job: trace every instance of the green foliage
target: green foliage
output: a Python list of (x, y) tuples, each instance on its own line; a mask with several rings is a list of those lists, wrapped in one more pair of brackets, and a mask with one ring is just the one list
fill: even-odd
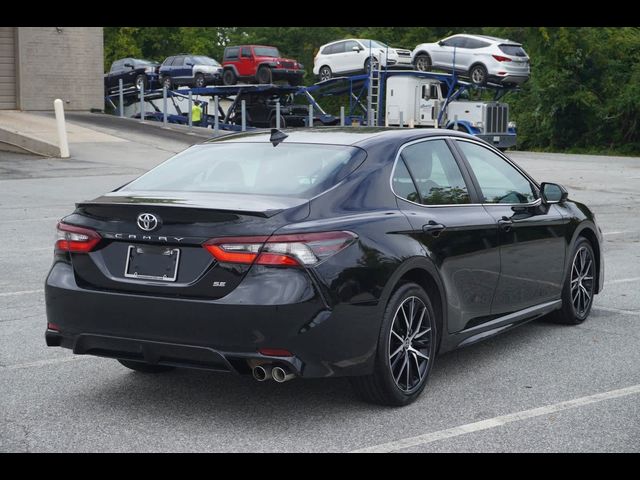
[[(532, 60), (532, 76), (519, 93), (505, 98), (510, 105), (512, 119), (518, 122), (519, 148), (577, 151), (617, 151), (623, 153), (640, 153), (640, 27), (615, 28), (539, 27), (104, 27), (105, 70), (116, 59), (130, 56), (162, 61), (166, 56), (183, 52), (208, 55), (220, 61), (225, 45), (243, 43), (259, 43), (277, 46), (284, 56), (295, 58), (305, 65), (307, 85), (313, 82), (313, 58), (321, 44), (347, 37), (374, 38), (394, 46), (413, 49), (419, 43), (434, 41), (453, 33), (479, 33), (508, 38), (523, 43)], [(329, 98), (325, 109), (335, 113), (346, 99)]]

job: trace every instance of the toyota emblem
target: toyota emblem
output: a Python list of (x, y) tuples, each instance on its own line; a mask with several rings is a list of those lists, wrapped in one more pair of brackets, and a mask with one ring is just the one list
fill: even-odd
[(137, 224), (140, 229), (144, 231), (152, 231), (159, 226), (159, 219), (155, 215), (148, 213), (140, 213), (137, 218)]

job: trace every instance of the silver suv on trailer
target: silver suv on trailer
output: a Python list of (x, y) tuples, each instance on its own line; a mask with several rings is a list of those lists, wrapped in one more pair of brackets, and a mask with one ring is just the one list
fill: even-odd
[(530, 75), (530, 65), (529, 58), (521, 44), (510, 40), (481, 35), (458, 34), (446, 38), (435, 43), (424, 43), (416, 46), (411, 55), (412, 61), (417, 70), (428, 71), (435, 69), (450, 72), (454, 71), (469, 78), (475, 85), (484, 85), (488, 82), (494, 82), (504, 84), (521, 84), (528, 80)]

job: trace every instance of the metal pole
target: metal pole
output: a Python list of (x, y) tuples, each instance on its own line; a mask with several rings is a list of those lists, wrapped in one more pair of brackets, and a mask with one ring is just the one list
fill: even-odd
[(340, 109), (340, 124), (341, 126), (345, 126), (345, 110), (344, 106), (341, 106)]
[(281, 128), (280, 121), (280, 104), (279, 99), (276, 103), (276, 128), (279, 129)]
[(60, 153), (61, 158), (69, 158), (70, 156), (66, 129), (64, 112), (63, 103), (61, 99), (56, 99), (54, 102), (54, 108), (58, 134)]
[(215, 135), (218, 135), (219, 131), (219, 97), (216, 95), (214, 98), (215, 115), (214, 120), (214, 131)]
[(193, 104), (192, 93), (190, 89), (188, 96), (188, 127), (191, 128), (192, 126), (192, 108)]
[(241, 131), (246, 131), (246, 101), (242, 99), (241, 104)]
[(399, 113), (399, 127), (402, 128), (404, 127), (403, 113), (401, 110)]
[(144, 105), (144, 84), (141, 84), (140, 91), (140, 122), (144, 122), (144, 114), (145, 110)]
[(308, 125), (309, 127), (313, 127), (313, 122), (314, 124), (313, 117), (313, 106), (311, 103), (309, 106), (309, 112)]
[(458, 115), (455, 115), (454, 118), (454, 129), (457, 130), (458, 130)]
[(167, 104), (167, 89), (166, 85), (163, 85), (163, 126), (166, 128), (168, 125)]
[(119, 109), (120, 117), (123, 118), (124, 116), (123, 87), (123, 79), (119, 79)]

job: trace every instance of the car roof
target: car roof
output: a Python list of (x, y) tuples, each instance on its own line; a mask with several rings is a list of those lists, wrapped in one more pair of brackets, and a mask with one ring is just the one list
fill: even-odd
[(503, 43), (516, 44), (521, 45), (517, 42), (502, 38), (484, 35), (474, 34), (470, 34), (462, 33), (464, 34), (460, 34), (452, 35), (452, 37), (457, 36), (462, 36), (474, 38), (487, 40), (498, 43)]
[[(319, 127), (311, 128), (281, 129), (288, 137), (282, 142), (289, 143), (305, 143), (352, 146), (365, 148), (382, 144), (395, 144), (399, 146), (407, 142), (423, 138), (446, 136), (466, 138), (478, 138), (461, 132), (445, 129), (423, 129), (376, 127)], [(208, 140), (201, 144), (234, 143), (270, 143), (271, 130), (262, 130), (232, 134)]]

